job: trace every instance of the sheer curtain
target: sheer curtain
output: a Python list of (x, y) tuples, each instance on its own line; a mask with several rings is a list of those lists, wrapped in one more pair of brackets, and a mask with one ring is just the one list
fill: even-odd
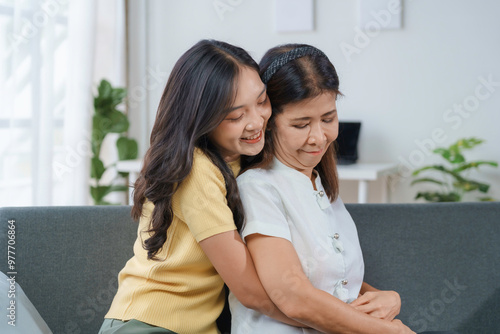
[[(101, 58), (98, 51), (97, 35), (103, 44), (113, 45), (116, 50), (111, 57), (124, 59), (123, 49), (115, 39), (123, 39), (125, 29), (123, 0), (100, 2), (113, 4), (115, 13), (111, 22), (98, 12), (106, 10), (95, 0), (52, 0), (48, 1), (28, 0), (0, 0), (0, 50), (2, 50), (0, 68), (0, 206), (82, 205), (89, 204), (89, 172), (91, 120), (93, 109), (92, 95), (99, 80), (106, 75), (96, 64)], [(123, 73), (117, 62), (110, 81), (119, 81)], [(102, 42), (102, 36), (108, 36), (112, 41)], [(101, 52), (109, 52), (108, 48)]]

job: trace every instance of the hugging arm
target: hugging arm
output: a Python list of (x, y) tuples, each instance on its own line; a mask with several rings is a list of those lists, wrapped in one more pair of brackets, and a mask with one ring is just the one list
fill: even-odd
[(246, 237), (247, 245), (255, 264), (260, 279), (267, 293), (276, 306), (288, 317), (296, 320), (320, 331), (326, 333), (414, 333), (398, 320), (390, 321), (376, 318), (358, 310), (326, 292), (314, 287), (303, 272), (299, 258), (291, 242), (282, 238), (265, 236), (260, 234), (253, 234)]
[[(226, 196), (225, 182), (218, 168), (214, 166), (208, 158), (198, 157), (193, 163), (197, 164), (196, 173), (192, 172), (181, 184), (177, 190), (177, 202), (173, 202), (173, 208), (179, 216), (183, 218), (194, 236), (199, 239), (199, 245), (225, 283), (235, 296), (244, 306), (258, 311), (283, 322), (297, 326), (302, 325), (297, 322), (287, 318), (271, 301), (265, 291), (258, 277), (251, 257), (239, 234), (234, 228), (233, 214), (227, 205)], [(221, 231), (205, 238), (199, 235), (206, 235), (207, 228)]]
[(203, 240), (199, 244), (218, 272), (231, 291), (244, 306), (262, 313), (277, 320), (294, 326), (305, 327), (305, 325), (289, 318), (280, 311), (271, 300), (262, 285), (256, 272), (253, 261), (247, 248), (237, 231), (230, 231), (218, 234)]

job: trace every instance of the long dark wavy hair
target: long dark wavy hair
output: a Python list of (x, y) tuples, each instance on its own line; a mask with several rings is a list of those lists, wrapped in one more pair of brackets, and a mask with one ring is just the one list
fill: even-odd
[[(273, 67), (278, 63), (278, 70), (272, 75), (267, 83), (267, 93), (270, 99), (272, 108), (272, 114), (268, 122), (266, 130), (266, 139), (263, 151), (243, 167), (246, 169), (255, 167), (264, 168), (269, 168), (274, 156), (275, 147), (274, 143), (275, 127), (275, 116), (283, 112), (283, 108), (287, 105), (316, 97), (324, 93), (333, 92), (338, 96), (342, 95), (339, 89), (339, 79), (334, 66), (322, 52), (312, 46), (304, 44), (286, 44), (268, 50), (259, 64), (262, 78), (269, 66), (274, 62)], [(321, 178), (323, 187), (332, 203), (338, 196), (338, 179), (334, 143), (329, 146), (316, 168)], [(310, 52), (306, 55), (286, 62), (284, 54), (298, 48), (307, 48)], [(282, 63), (286, 64), (279, 67)]]
[(201, 149), (220, 170), (225, 180), (227, 192), (227, 203), (233, 214), (234, 221), (239, 231), (243, 222), (243, 210), (235, 178), (230, 168), (209, 138), (209, 134), (219, 125), (228, 113), (236, 95), (237, 82), (241, 67), (248, 67), (259, 71), (258, 65), (244, 49), (222, 42), (211, 40), (202, 40), (186, 51), (176, 63), (170, 75), (160, 101), (150, 139), (150, 147), (145, 155), (143, 167), (135, 185), (132, 217), (138, 221), (142, 214), (143, 205), (147, 199), (154, 204), (149, 231), (150, 237), (143, 242), (143, 247), (148, 253), (148, 259), (155, 259), (167, 239), (167, 231), (173, 220), (172, 199), (177, 187), (189, 174), (192, 168), (195, 147)]

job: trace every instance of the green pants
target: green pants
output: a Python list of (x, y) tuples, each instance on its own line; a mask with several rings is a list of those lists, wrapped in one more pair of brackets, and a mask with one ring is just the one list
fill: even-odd
[(133, 319), (129, 321), (124, 322), (119, 320), (113, 319), (105, 319), (98, 334), (178, 334), (174, 332), (160, 327), (156, 327)]

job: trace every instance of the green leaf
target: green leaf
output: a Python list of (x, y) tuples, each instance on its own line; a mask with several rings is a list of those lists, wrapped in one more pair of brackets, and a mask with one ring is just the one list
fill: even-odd
[(466, 138), (458, 140), (453, 146), (458, 148), (457, 149), (463, 148), (461, 149), (471, 149), (476, 146), (484, 142), (484, 140), (478, 139), (474, 137), (470, 137), (472, 138)]
[(104, 138), (106, 134), (111, 133), (121, 133), (127, 131), (129, 126), (129, 122), (126, 115), (121, 112), (117, 110), (113, 110), (110, 114), (106, 115), (99, 114), (95, 114), (93, 118), (93, 137), (94, 135), (98, 138)]
[(436, 149), (432, 151), (437, 154), (440, 154), (445, 160), (450, 161), (451, 153), (448, 149), (442, 148), (436, 148)]
[(493, 202), (497, 200), (491, 197), (479, 197), (478, 199), (483, 202)]
[(106, 201), (102, 200), (100, 201), (95, 203), (95, 205), (114, 205), (116, 204)]
[(101, 98), (106, 98), (111, 96), (112, 90), (113, 90), (111, 85), (110, 82), (105, 79), (102, 79), (98, 87), (98, 96), (103, 97)]
[(126, 97), (127, 93), (126, 88), (113, 88), (110, 83), (106, 80), (102, 80), (98, 87), (98, 92), (97, 96), (94, 96), (94, 108), (96, 114), (108, 115), (114, 111), (119, 104), (121, 104)]
[(429, 182), (441, 185), (443, 185), (447, 184), (441, 181), (430, 178), (419, 178), (421, 179), (417, 179), (413, 181), (412, 181), (411, 185), (413, 185), (417, 183), (428, 182)]
[(414, 171), (413, 171), (412, 175), (415, 176), (419, 174), (424, 171), (429, 170), (442, 170), (440, 169), (445, 167), (441, 165), (432, 165), (430, 166), (426, 166), (421, 168)]
[[(103, 198), (107, 195), (112, 192), (121, 191), (128, 191), (128, 187), (124, 185), (116, 185), (108, 186), (110, 185), (106, 186), (96, 186), (98, 187), (91, 186), (91, 195), (96, 205), (105, 205), (101, 203), (108, 203), (103, 201)], [(100, 203), (102, 204), (97, 204)]]
[(100, 180), (106, 169), (104, 166), (103, 162), (98, 158), (96, 157), (92, 157), (91, 162), (91, 177)]
[(138, 155), (138, 146), (137, 142), (133, 139), (130, 139), (126, 137), (120, 137), (117, 141), (116, 143), (118, 151), (119, 160), (127, 160), (136, 159)]
[(457, 152), (455, 152), (455, 153), (451, 155), (449, 161), (454, 164), (459, 164), (465, 162), (465, 157), (461, 154)]
[(430, 202), (457, 202), (461, 200), (461, 198), (459, 194), (453, 192), (449, 193), (429, 192), (419, 192), (415, 198), (416, 199), (422, 198)]
[(102, 142), (106, 134), (110, 132), (109, 129), (112, 125), (111, 124), (111, 120), (107, 116), (100, 114), (95, 114), (93, 117), (93, 140), (100, 141)]
[(121, 112), (117, 110), (114, 110), (110, 116), (110, 119), (112, 124), (110, 128), (109, 127), (109, 132), (116, 133), (120, 133), (125, 132), (128, 130), (129, 126), (129, 122), (126, 115)]
[(112, 100), (112, 103), (116, 106), (120, 104), (126, 98), (127, 94), (127, 92), (125, 88), (115, 88), (117, 89), (113, 89), (111, 96)]
[(413, 174), (414, 176), (419, 174), (421, 172), (427, 170), (436, 170), (444, 173), (449, 174), (454, 177), (457, 181), (461, 181), (464, 180), (462, 176), (452, 170), (450, 170), (445, 167), (441, 165), (433, 165), (431, 166), (427, 166), (419, 169), (413, 172)]
[(462, 181), (455, 182), (453, 183), (454, 187), (461, 189), (462, 189), (466, 192), (477, 190), (484, 193), (488, 192), (490, 186), (487, 184), (482, 183), (475, 181), (463, 179)]
[(477, 161), (473, 162), (470, 162), (452, 170), (457, 173), (458, 173), (471, 168), (477, 168), (481, 165), (489, 165), (494, 167), (498, 167), (498, 163), (493, 161)]
[(102, 202), (102, 199), (110, 192), (111, 186), (96, 186), (98, 187), (91, 186), (91, 195), (94, 200), (94, 201), (96, 204)]
[(465, 161), (465, 157), (461, 154), (460, 149), (455, 145), (453, 145), (449, 147), (449, 149), (442, 148), (438, 148), (433, 151), (433, 152), (441, 155), (444, 159), (453, 164), (461, 163)]

